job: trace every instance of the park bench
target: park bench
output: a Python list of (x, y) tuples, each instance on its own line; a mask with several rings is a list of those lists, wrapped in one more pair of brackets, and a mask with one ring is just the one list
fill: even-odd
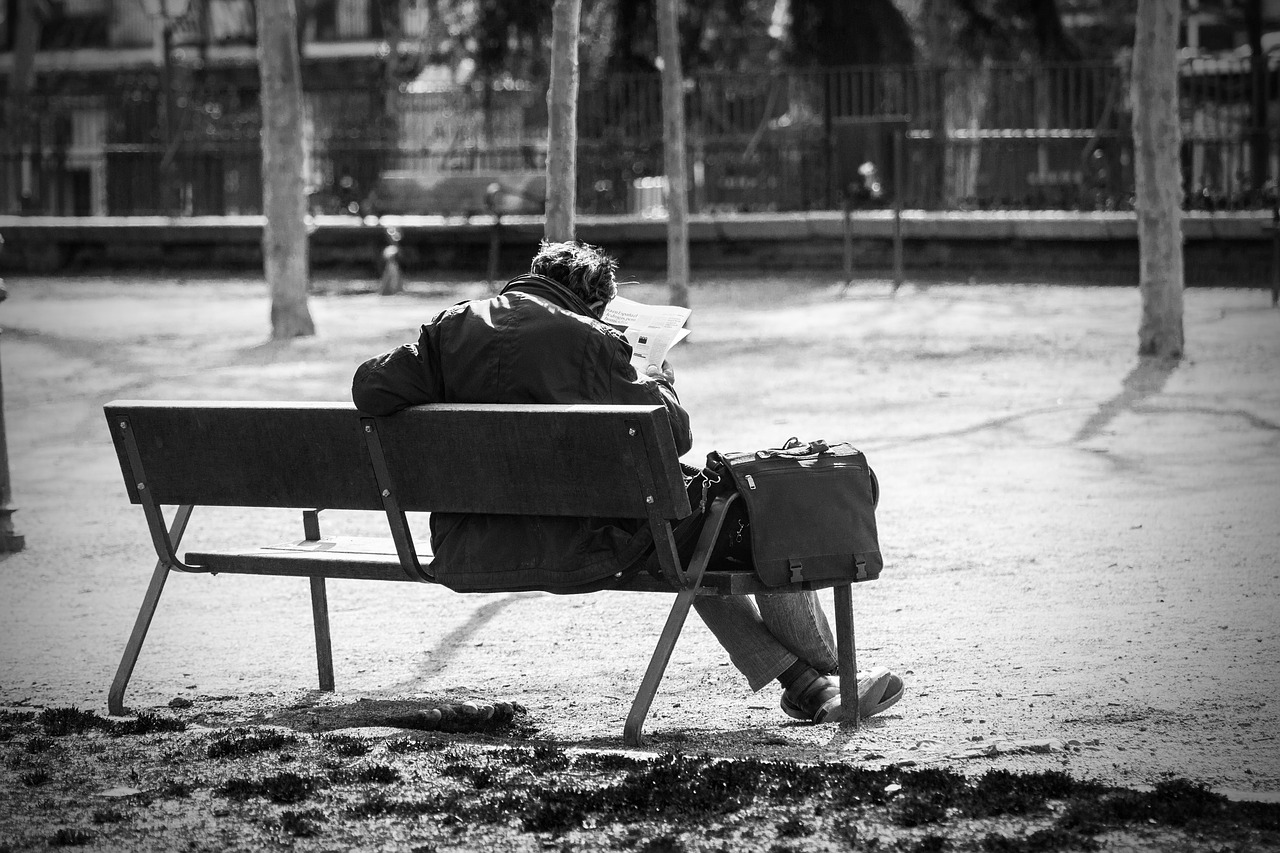
[(364, 205), (365, 212), (374, 215), (426, 215), (471, 217), (481, 215), (543, 214), (547, 187), (545, 173), (540, 171), (500, 172), (420, 172), (409, 170), (390, 170), (382, 173)]
[[(343, 403), (116, 401), (104, 406), (130, 501), (142, 506), (158, 561), (109, 693), (109, 712), (124, 714), (124, 694), (170, 572), (291, 576), (309, 578), (320, 690), (334, 690), (326, 580), (350, 579), (429, 583), (435, 579), (429, 556), (413, 536), (406, 514), (431, 511), (609, 517), (643, 519), (653, 533), (661, 576), (643, 571), (620, 579), (611, 589), (676, 595), (625, 724), (624, 741), (639, 746), (645, 719), (693, 600), (699, 595), (795, 592), (833, 585), (840, 672), (857, 672), (849, 582), (764, 587), (751, 572), (707, 571), (711, 546), (735, 494), (718, 498), (709, 509), (708, 521), (687, 565), (680, 564), (671, 525), (692, 513), (665, 409), (659, 406), (444, 405), (417, 406), (390, 417), (371, 417)], [(177, 555), (180, 542), (195, 506), (301, 508), (303, 539)], [(318, 513), (322, 510), (380, 510), (389, 525), (386, 537), (321, 537)], [(841, 680), (844, 707), (857, 707), (855, 678)], [(164, 507), (177, 507), (166, 523)]]

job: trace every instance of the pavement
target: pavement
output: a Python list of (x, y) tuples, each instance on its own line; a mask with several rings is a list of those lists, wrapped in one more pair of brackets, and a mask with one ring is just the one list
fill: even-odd
[[(883, 487), (879, 519), (886, 564), (881, 580), (855, 588), (860, 663), (891, 665), (908, 683), (903, 702), (858, 730), (793, 724), (779, 712), (774, 691), (752, 694), (696, 618), (685, 629), (647, 725), (653, 749), (983, 769), (1059, 769), (1120, 784), (1140, 785), (1177, 775), (1260, 798), (1280, 791), (1280, 355), (1280, 312), (1257, 290), (1199, 288), (1186, 292), (1187, 359), (1173, 366), (1136, 358), (1138, 295), (1135, 288), (947, 283), (892, 288), (883, 280), (861, 281), (844, 293), (833, 275), (700, 278), (693, 288), (693, 334), (673, 352), (678, 388), (694, 422), (694, 463), (709, 451), (775, 446), (790, 436), (851, 440), (867, 453)], [(106, 707), (106, 692), (154, 563), (141, 510), (127, 502), (101, 408), (111, 398), (342, 400), (357, 362), (416, 336), (416, 326), (457, 299), (487, 293), (481, 282), (412, 280), (403, 296), (378, 297), (374, 282), (326, 278), (309, 300), (319, 333), (312, 338), (270, 343), (268, 294), (262, 280), (198, 276), (131, 278), (12, 278), (0, 315), (5, 411), (16, 525), (27, 549), (0, 558), (0, 705)], [(456, 595), (442, 589), (350, 581), (330, 589), (339, 701), (428, 695), (521, 702), (542, 735), (570, 745), (620, 747), (622, 721), (668, 604), (662, 595)], [(314, 693), (315, 675), (305, 583), (292, 579), (175, 577), (168, 585), (126, 698), (135, 709), (162, 708), (172, 699), (279, 706)], [(301, 530), (295, 512), (198, 509), (185, 547), (286, 539)], [(325, 515), (329, 533), (376, 531), (378, 517)], [(662, 288), (629, 283), (624, 295), (656, 302)]]

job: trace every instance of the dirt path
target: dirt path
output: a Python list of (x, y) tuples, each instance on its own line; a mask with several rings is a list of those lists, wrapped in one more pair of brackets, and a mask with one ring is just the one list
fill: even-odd
[[(1125, 288), (910, 285), (891, 300), (883, 283), (862, 284), (841, 300), (831, 282), (765, 278), (701, 283), (694, 291), (694, 335), (676, 351), (677, 387), (694, 420), (696, 462), (709, 450), (771, 446), (792, 435), (852, 440), (868, 453), (884, 488), (879, 520), (887, 567), (880, 581), (855, 590), (860, 663), (890, 665), (906, 675), (904, 702), (857, 733), (787, 723), (771, 690), (751, 695), (702, 625), (690, 621), (647, 726), (655, 750), (858, 760), (859, 764), (1067, 770), (1076, 776), (1129, 785), (1152, 784), (1171, 774), (1238, 791), (1280, 793), (1280, 315), (1260, 291), (1194, 290), (1187, 293), (1188, 360), (1173, 370), (1136, 363), (1137, 293)], [(0, 705), (78, 706), (99, 711), (153, 563), (140, 510), (126, 503), (100, 407), (112, 398), (344, 399), (355, 363), (414, 335), (415, 325), (480, 285), (415, 283), (399, 298), (350, 293), (336, 282), (311, 302), (320, 335), (285, 345), (267, 344), (266, 289), (252, 282), (9, 279), (10, 298), (0, 309), (6, 414), (17, 524), (28, 550), (0, 561)], [(522, 702), (543, 734), (571, 745), (620, 746), (621, 723), (668, 602), (662, 597), (606, 595), (563, 598), (534, 594), (482, 597), (354, 582), (330, 589), (339, 701), (426, 695)], [(277, 706), (305, 694), (315, 681), (305, 587), (293, 579), (173, 578), (129, 691), (133, 707), (155, 707), (175, 697), (222, 696), (243, 707)], [(187, 545), (216, 544), (244, 534), (290, 537), (299, 527), (292, 514), (197, 511)], [(331, 532), (370, 528), (377, 518), (334, 518)], [(623, 292), (642, 300), (655, 295), (638, 286)]]

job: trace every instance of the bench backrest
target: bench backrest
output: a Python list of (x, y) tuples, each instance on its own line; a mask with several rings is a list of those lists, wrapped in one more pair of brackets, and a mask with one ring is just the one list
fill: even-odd
[(678, 519), (690, 512), (666, 411), (660, 406), (439, 405), (416, 407), (386, 418), (372, 418), (343, 403), (116, 401), (104, 407), (131, 502), (142, 503), (143, 488), (155, 504), (385, 510), (384, 490), (391, 492), (400, 512), (430, 511)]

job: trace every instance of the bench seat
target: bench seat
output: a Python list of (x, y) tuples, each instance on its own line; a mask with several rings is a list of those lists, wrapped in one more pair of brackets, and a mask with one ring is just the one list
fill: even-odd
[[(327, 537), (317, 540), (304, 539), (255, 548), (217, 551), (188, 552), (183, 561), (196, 572), (330, 578), (337, 579), (421, 582), (404, 574), (391, 537)], [(708, 571), (703, 572), (699, 595), (740, 595), (777, 592), (775, 588), (764, 585), (751, 571)], [(663, 578), (641, 571), (608, 588), (617, 591), (670, 593), (679, 591)], [(787, 590), (809, 589), (814, 590), (834, 586), (838, 582), (806, 583), (795, 584)], [(431, 555), (421, 548), (417, 551), (421, 559), (429, 559)]]

